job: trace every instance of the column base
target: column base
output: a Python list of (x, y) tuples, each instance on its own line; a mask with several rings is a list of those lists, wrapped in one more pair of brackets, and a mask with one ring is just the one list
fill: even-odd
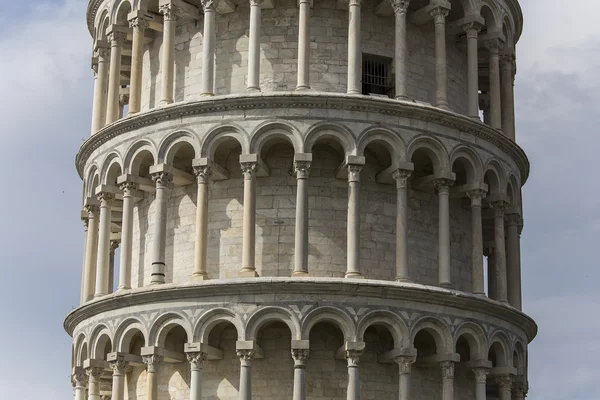
[(348, 272), (345, 274), (345, 278), (358, 279), (364, 279), (364, 276), (361, 274), (357, 272)]
[(204, 93), (200, 93), (200, 97), (213, 97), (214, 95), (214, 93), (210, 92), (206, 92)]
[(205, 273), (201, 274), (193, 274), (191, 278), (195, 281), (202, 281), (209, 280), (209, 278), (207, 274)]
[(246, 92), (249, 93), (260, 93), (261, 91), (259, 87), (247, 87)]
[(397, 282), (406, 283), (412, 283), (412, 282), (409, 278), (405, 277), (398, 277), (394, 280)]
[(238, 277), (242, 277), (248, 278), (257, 277), (259, 276), (255, 270), (253, 269), (243, 269), (238, 272)]
[(403, 96), (395, 96), (396, 101), (397, 100), (404, 101), (408, 101), (410, 100), (408, 96), (401, 95)]
[(309, 91), (311, 90), (310, 86), (297, 86), (295, 90), (296, 91), (301, 92), (305, 91)]
[(349, 90), (348, 89), (347, 94), (356, 95), (360, 95), (363, 93), (357, 90)]
[(117, 292), (120, 292), (125, 290), (129, 290), (132, 288), (128, 286), (120, 286), (117, 288)]
[(292, 277), (310, 277), (309, 273), (304, 271), (295, 271), (292, 273)]
[(449, 105), (446, 103), (439, 103), (441, 104), (436, 104), (436, 107), (446, 111), (451, 111)]
[(448, 282), (441, 282), (443, 283), (439, 283), (439, 286), (446, 289), (452, 289), (452, 284)]
[(164, 107), (169, 105), (173, 103), (173, 100), (162, 100), (158, 103), (158, 107)]

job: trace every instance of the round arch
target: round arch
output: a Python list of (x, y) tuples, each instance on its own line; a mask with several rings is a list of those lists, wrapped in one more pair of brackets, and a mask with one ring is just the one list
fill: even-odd
[(183, 328), (187, 336), (189, 342), (192, 337), (193, 331), (187, 319), (179, 313), (170, 312), (162, 315), (155, 320), (150, 329), (147, 341), (148, 345), (161, 346), (164, 342), (169, 331), (176, 326)]
[(330, 122), (319, 122), (308, 129), (302, 148), (302, 152), (312, 152), (312, 149), (319, 140), (324, 140), (329, 139), (334, 141), (340, 145), (346, 155), (355, 154), (356, 150), (356, 141), (351, 130), (345, 126), (341, 124)]
[(493, 195), (496, 194), (505, 194), (505, 189), (507, 185), (504, 171), (500, 163), (496, 160), (492, 159), (485, 165), (483, 174), (484, 180), (488, 178), (488, 186), (489, 194)]
[(295, 314), (288, 310), (282, 307), (270, 306), (272, 307), (263, 307), (251, 315), (247, 320), (245, 336), (246, 340), (256, 340), (258, 334), (261, 328), (270, 322), (281, 322), (287, 325), (290, 330), (291, 335), (294, 340), (301, 340), (301, 330), (300, 323)]
[(123, 173), (123, 164), (121, 155), (115, 151), (106, 156), (102, 163), (101, 176), (100, 180), (101, 184), (110, 185), (114, 185), (118, 176)]
[(193, 338), (195, 342), (208, 343), (209, 336), (213, 328), (220, 323), (227, 322), (232, 324), (236, 329), (238, 340), (244, 340), (245, 334), (244, 324), (243, 323), (236, 313), (231, 310), (224, 308), (216, 308), (208, 311), (201, 316), (195, 326), (193, 332)]
[(319, 322), (328, 322), (332, 323), (341, 330), (345, 341), (355, 341), (357, 336), (356, 333), (356, 327), (351, 317), (346, 313), (338, 308), (326, 306), (324, 307), (319, 307), (309, 312), (304, 319), (302, 326), (302, 333), (301, 338), (305, 340), (309, 339), (311, 329)]
[(296, 128), (287, 122), (283, 121), (267, 121), (257, 127), (251, 135), (250, 148), (250, 153), (260, 154), (265, 144), (272, 139), (276, 139), (279, 138), (290, 143), (296, 153), (303, 152), (303, 142), (302, 137)]
[(379, 325), (386, 327), (389, 331), (394, 341), (394, 347), (397, 349), (403, 349), (413, 347), (409, 341), (410, 334), (408, 328), (400, 317), (390, 311), (381, 310), (368, 313), (358, 322), (357, 335), (357, 340), (364, 341), (364, 336), (366, 331), (370, 326)]
[(364, 131), (359, 135), (357, 149), (356, 151), (357, 155), (364, 155), (365, 150), (368, 145), (374, 142), (380, 142), (385, 144), (392, 157), (393, 161), (398, 162), (409, 162), (406, 158), (406, 146), (400, 137), (392, 131), (384, 128), (377, 127), (375, 128), (370, 128)]
[(435, 341), (437, 354), (451, 353), (452, 349), (452, 336), (447, 326), (440, 320), (434, 317), (426, 316), (416, 321), (411, 330), (410, 343), (413, 344), (418, 333), (424, 330), (431, 334)]
[(148, 337), (148, 333), (146, 328), (141, 321), (135, 318), (128, 318), (120, 324), (116, 330), (114, 338), (115, 345), (116, 351), (123, 352), (128, 352), (130, 347), (131, 341), (136, 333), (139, 332), (142, 334), (145, 344)]
[(483, 183), (483, 163), (477, 153), (471, 149), (465, 146), (459, 145), (453, 149), (450, 155), (450, 167), (452, 170), (456, 161), (463, 160), (466, 162), (467, 167), (467, 177), (468, 183), (475, 184)]
[(438, 176), (444, 176), (450, 172), (448, 167), (449, 163), (448, 153), (442, 144), (437, 140), (431, 137), (423, 136), (418, 136), (411, 141), (407, 149), (407, 161), (412, 162), (413, 155), (419, 150), (424, 152), (430, 159), (433, 164), (434, 174)]
[(173, 164), (173, 160), (177, 152), (183, 145), (188, 144), (194, 149), (194, 158), (198, 157), (201, 153), (201, 147), (199, 138), (194, 132), (187, 130), (179, 130), (165, 137), (158, 147), (158, 155), (157, 159), (159, 163)]
[(142, 153), (147, 152), (151, 155), (153, 164), (155, 164), (158, 158), (157, 156), (158, 154), (156, 145), (151, 140), (146, 139), (135, 142), (126, 150), (124, 161), (124, 165), (126, 169), (125, 173), (134, 174), (139, 174), (139, 164), (141, 161), (140, 157), (139, 157)]
[(242, 149), (242, 154), (250, 154), (250, 141), (248, 135), (241, 127), (231, 124), (227, 125), (221, 125), (209, 131), (202, 141), (200, 153), (202, 157), (206, 157), (210, 159), (214, 159), (214, 154), (219, 144), (223, 141), (228, 139), (232, 139), (238, 142)]
[(492, 337), (489, 342), (488, 351), (488, 356), (491, 352), (495, 357), (496, 365), (494, 366), (503, 367), (512, 366), (512, 346), (510, 346), (510, 341), (507, 335), (503, 332), (497, 330)]
[(455, 353), (458, 353), (457, 348), (458, 341), (462, 336), (466, 339), (469, 345), (471, 360), (485, 360), (487, 356), (486, 350), (488, 346), (485, 334), (482, 328), (478, 325), (472, 322), (466, 322), (459, 326), (459, 327), (456, 331), (453, 338), (453, 348)]

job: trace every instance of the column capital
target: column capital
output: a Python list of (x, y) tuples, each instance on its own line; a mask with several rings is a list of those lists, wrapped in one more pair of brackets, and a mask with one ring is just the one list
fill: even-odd
[(142, 360), (145, 365), (146, 363), (147, 372), (152, 373), (156, 373), (157, 371), (158, 365), (162, 364), (164, 361), (164, 357), (156, 354), (151, 354), (153, 355), (148, 355), (142, 356)]
[(363, 165), (359, 164), (350, 164), (347, 166), (348, 170), (348, 182), (360, 182), (360, 173), (362, 169)]
[(482, 201), (486, 196), (487, 192), (485, 190), (481, 189), (474, 189), (466, 191), (466, 195), (471, 199), (471, 206), (474, 207), (481, 207), (482, 203)]
[(110, 243), (110, 250), (113, 255), (115, 251), (119, 246), (120, 244), (120, 240), (111, 240)]
[(298, 179), (306, 179), (308, 178), (311, 165), (311, 161), (303, 160), (297, 160), (299, 161), (294, 161), (294, 170)]
[(124, 32), (117, 31), (113, 31), (108, 34), (108, 39), (111, 43), (111, 46), (122, 46), (124, 43), (126, 39), (126, 33)]
[(501, 69), (505, 70), (507, 69), (514, 73), (516, 70), (516, 58), (514, 54), (504, 54), (500, 55), (500, 65)]
[(113, 193), (105, 192), (100, 192), (96, 194), (98, 199), (101, 203), (101, 205), (111, 205), (115, 198), (115, 196)]
[(473, 38), (477, 39), (479, 32), (481, 32), (483, 25), (481, 22), (476, 21), (472, 21), (464, 24), (462, 26), (463, 31), (467, 34), (467, 38)]
[(97, 217), (97, 216), (99, 212), (99, 204), (86, 204), (84, 207), (85, 209), (88, 213), (88, 219), (93, 217)]
[(504, 218), (505, 212), (509, 207), (509, 203), (507, 201), (503, 200), (498, 200), (500, 201), (495, 201), (491, 203), (491, 206), (494, 210), (494, 216), (496, 217), (500, 217)]
[(349, 7), (350, 6), (361, 6), (361, 0), (348, 0)]
[(240, 359), (242, 366), (250, 366), (251, 364), (252, 359), (254, 356), (255, 352), (254, 350), (246, 349), (239, 349), (235, 351), (237, 355)]
[(172, 186), (173, 178), (172, 174), (163, 171), (161, 172), (156, 172), (152, 174), (151, 175), (152, 179), (155, 183), (157, 188), (160, 187), (170, 188)]
[(475, 382), (478, 383), (486, 383), (487, 375), (489, 374), (490, 370), (489, 368), (483, 367), (477, 367), (472, 369), (473, 372), (475, 376)]
[(127, 361), (118, 359), (118, 360), (113, 361), (109, 362), (110, 367), (113, 371), (113, 375), (122, 376), (125, 374), (127, 368), (128, 368), (129, 364)]
[(394, 361), (398, 364), (399, 368), (399, 373), (402, 374), (410, 374), (411, 372), (412, 365), (416, 360), (416, 356), (401, 355), (401, 356), (394, 357)]
[(109, 58), (110, 54), (110, 47), (107, 47), (103, 45), (96, 48), (95, 53), (98, 59), (103, 59), (105, 60)]
[(100, 378), (102, 374), (103, 370), (103, 368), (99, 367), (89, 367), (84, 370), (86, 374), (89, 379), (98, 381)]
[(435, 5), (430, 11), (430, 15), (433, 17), (435, 24), (445, 24), (445, 19), (448, 15), (450, 10), (450, 8), (445, 5), (439, 4), (435, 4)]
[(363, 351), (358, 349), (351, 349), (345, 351), (345, 356), (347, 360), (348, 366), (349, 367), (357, 367), (359, 366), (360, 356), (361, 356)]
[(439, 192), (437, 193), (448, 194), (449, 192), (450, 187), (454, 185), (454, 180), (447, 178), (437, 178), (433, 180), (434, 187)]
[(510, 392), (512, 388), (513, 377), (510, 375), (504, 375), (496, 377), (496, 381), (499, 387), (500, 391), (505, 392)]
[(209, 180), (212, 175), (212, 169), (209, 165), (205, 165), (203, 166), (194, 166), (193, 168), (194, 174), (196, 177), (198, 185), (199, 184), (204, 184), (208, 183)]
[(527, 395), (528, 391), (528, 384), (525, 380), (520, 377), (513, 379), (512, 392), (514, 393), (514, 397), (517, 399), (522, 399)]
[(203, 365), (207, 358), (207, 353), (203, 352), (190, 352), (186, 353), (186, 355), (188, 362), (190, 362), (191, 370), (201, 370), (203, 367)]
[(159, 13), (163, 15), (165, 21), (175, 21), (180, 13), (181, 10), (180, 10), (178, 6), (172, 3), (165, 3), (167, 4), (160, 5), (159, 8)]
[(439, 363), (442, 373), (442, 378), (445, 379), (453, 379), (454, 377), (454, 373), (455, 363), (452, 361), (443, 361)]
[(129, 26), (130, 28), (135, 29), (140, 29), (144, 30), (148, 28), (149, 26), (149, 21), (139, 16), (137, 16), (128, 20)]
[(514, 226), (518, 228), (521, 225), (522, 221), (518, 213), (508, 213), (506, 214), (505, 215), (505, 221), (508, 226)]
[(119, 105), (122, 107), (129, 104), (130, 94), (128, 93), (122, 93), (120, 94), (119, 95)]
[(202, 8), (203, 6), (204, 11), (216, 11), (219, 1), (217, 0), (201, 0)]
[(307, 361), (309, 357), (309, 349), (291, 349), (292, 359), (293, 357), (296, 366), (305, 366)]
[(138, 186), (135, 182), (126, 181), (119, 184), (119, 186), (120, 190), (124, 192), (124, 195), (131, 195), (133, 191), (134, 192), (138, 190)]
[(410, 1), (411, 0), (390, 0), (390, 3), (396, 15), (406, 14)]
[(243, 174), (245, 179), (249, 179), (256, 174), (256, 173), (258, 169), (258, 162), (254, 161), (242, 161), (244, 162), (240, 162), (241, 168)]
[(411, 170), (404, 169), (400, 168), (400, 169), (395, 170), (392, 174), (393, 179), (396, 181), (396, 188), (403, 188), (408, 186), (408, 182), (411, 175), (413, 171)]
[(74, 370), (73, 374), (71, 376), (71, 380), (75, 387), (80, 386), (85, 386), (88, 381), (88, 377), (87, 372), (83, 368), (77, 367)]
[(485, 47), (489, 50), (491, 54), (497, 54), (499, 53), (499, 49), (502, 47), (502, 43), (500, 39), (496, 38), (489, 38), (491, 39), (484, 40), (483, 43), (484, 47)]
[(250, 6), (260, 6), (263, 2), (263, 0), (250, 0)]

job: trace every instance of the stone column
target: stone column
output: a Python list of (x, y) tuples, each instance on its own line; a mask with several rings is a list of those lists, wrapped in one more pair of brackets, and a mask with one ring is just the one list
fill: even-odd
[(507, 227), (506, 238), (507, 242), (506, 247), (507, 251), (506, 255), (507, 277), (507, 295), (509, 303), (514, 307), (521, 310), (521, 274), (518, 250), (519, 243), (518, 227), (520, 223), (520, 218), (518, 214), (506, 214), (506, 223)]
[(131, 274), (132, 252), (133, 230), (133, 214), (134, 200), (133, 195), (137, 190), (137, 185), (131, 182), (125, 182), (119, 186), (123, 193), (123, 207), (122, 222), (121, 241), (120, 264), (119, 285), (117, 290), (126, 290), (131, 288)]
[(515, 59), (514, 55), (504, 55), (500, 57), (501, 77), (502, 92), (501, 99), (501, 104), (502, 108), (501, 113), (502, 124), (502, 129), (505, 135), (510, 139), (514, 141), (515, 139), (515, 133), (514, 129), (515, 125), (514, 116), (514, 81)]
[(407, 25), (406, 21), (407, 11), (410, 0), (390, 0), (395, 16), (395, 54), (394, 58), (395, 80), (395, 98), (401, 100), (408, 100), (407, 87), (407, 66), (408, 60), (407, 31)]
[(504, 214), (507, 207), (507, 203), (503, 201), (497, 201), (492, 204), (494, 211), (494, 239), (495, 247), (494, 251), (495, 259), (496, 293), (496, 300), (506, 303), (508, 302), (507, 291), (507, 281), (506, 264), (505, 243), (504, 220)]
[(453, 361), (442, 361), (440, 365), (442, 373), (442, 400), (454, 400), (454, 368), (455, 366)]
[(216, 24), (216, 9), (218, 5), (218, 0), (202, 0), (202, 4), (204, 11), (204, 24), (203, 35), (204, 39), (203, 48), (202, 71), (202, 81), (201, 96), (214, 96), (214, 72), (215, 54), (216, 32), (215, 26)]
[(151, 284), (161, 284), (165, 283), (165, 272), (166, 268), (165, 261), (166, 234), (167, 218), (167, 207), (172, 185), (172, 175), (165, 172), (152, 173), (152, 178), (156, 185), (155, 212), (154, 229), (152, 249), (152, 261)]
[(248, 61), (248, 71), (247, 92), (260, 92), (260, 40), (262, 16), (261, 5), (264, 0), (250, 0), (250, 15), (249, 38)]
[(411, 400), (410, 390), (411, 388), (411, 372), (412, 364), (416, 361), (416, 357), (412, 356), (399, 356), (393, 360), (398, 364), (399, 368), (399, 400)]
[(203, 352), (192, 352), (186, 354), (187, 358), (190, 363), (191, 370), (190, 389), (190, 400), (202, 400), (202, 375), (203, 365), (207, 358), (207, 354)]
[(462, 26), (467, 35), (468, 55), (468, 116), (479, 120), (479, 84), (478, 61), (478, 35), (482, 28), (481, 24), (477, 22), (470, 22)]
[(512, 392), (512, 397), (516, 400), (524, 400), (528, 391), (526, 382), (515, 382), (513, 383)]
[(310, 7), (310, 0), (298, 0), (299, 6), (299, 23), (298, 46), (298, 64), (297, 85), (296, 90), (306, 90), (310, 89)]
[(109, 65), (110, 49), (103, 47), (99, 47), (97, 51), (98, 59), (97, 72), (97, 78), (95, 82), (93, 112), (91, 133), (92, 135), (105, 126), (106, 122), (107, 101), (108, 91), (108, 81)]
[(239, 392), (239, 400), (252, 400), (252, 392), (251, 369), (251, 362), (254, 354), (253, 350), (237, 350), (237, 354), (240, 359), (241, 367), (240, 373)]
[(348, 42), (348, 60), (347, 83), (347, 94), (362, 94), (361, 82), (362, 64), (361, 41), (361, 0), (349, 0), (349, 19)]
[(123, 118), (124, 114), (124, 110), (125, 106), (129, 105), (130, 97), (130, 95), (126, 93), (123, 93), (119, 95), (119, 119)]
[(161, 67), (161, 96), (160, 105), (165, 105), (173, 103), (174, 93), (174, 75), (175, 61), (174, 57), (175, 35), (177, 20), (177, 6), (171, 3), (167, 3), (159, 7), (159, 11), (164, 17), (163, 37)]
[(77, 369), (78, 371), (72, 375), (72, 380), (74, 388), (74, 400), (86, 400), (86, 389), (88, 378), (84, 370), (78, 367)]
[(449, 198), (450, 188), (454, 182), (451, 179), (440, 178), (433, 181), (438, 193), (439, 202), (438, 255), (438, 263), (439, 285), (443, 287), (451, 287), (450, 250), (450, 225), (449, 202)]
[(346, 350), (346, 356), (348, 368), (347, 400), (360, 400), (360, 387), (359, 364), (359, 359), (363, 351), (355, 350)]
[(504, 376), (500, 376), (496, 378), (497, 382), (498, 382), (499, 392), (499, 400), (511, 400), (512, 394), (512, 376), (508, 375)]
[(125, 378), (126, 370), (128, 363), (122, 360), (116, 360), (118, 361), (111, 362), (110, 365), (113, 372), (112, 377), (112, 395), (111, 400), (124, 400), (124, 396)]
[(213, 170), (208, 166), (197, 166), (193, 168), (197, 179), (197, 196), (196, 219), (195, 257), (194, 272), (192, 278), (199, 280), (204, 280), (208, 279), (207, 270), (208, 225), (208, 183)]
[(435, 27), (435, 41), (436, 75), (436, 107), (446, 110), (449, 110), (447, 95), (447, 68), (446, 45), (446, 36), (445, 19), (449, 12), (449, 8), (441, 6), (437, 6), (430, 11), (434, 19)]
[(114, 285), (115, 253), (117, 248), (119, 247), (120, 243), (118, 240), (110, 240), (109, 267), (108, 290), (108, 294), (113, 293), (114, 289)]
[(163, 356), (151, 355), (149, 356), (143, 356), (143, 361), (146, 365), (147, 379), (147, 387), (146, 400), (158, 400), (158, 391), (157, 378), (158, 372), (157, 370), (159, 365), (163, 363)]
[(492, 244), (487, 247), (488, 277), (488, 297), (495, 300), (497, 299), (497, 286), (496, 273), (495, 248)]
[(257, 276), (255, 266), (255, 228), (256, 206), (256, 195), (255, 184), (256, 172), (259, 164), (255, 162), (242, 162), (241, 167), (244, 178), (244, 194), (243, 217), (243, 237), (242, 260), (242, 268), (240, 272), (240, 276), (253, 277)]
[(130, 93), (129, 114), (139, 113), (141, 109), (141, 99), (143, 82), (142, 79), (143, 63), (144, 43), (145, 31), (148, 26), (148, 21), (140, 17), (136, 17), (128, 21), (129, 25), (133, 30), (132, 58), (131, 65)]
[(112, 203), (114, 199), (114, 194), (103, 192), (98, 194), (98, 198), (100, 201), (100, 216), (96, 270), (95, 293), (94, 297), (99, 297), (108, 294), (110, 259), (110, 244), (111, 222), (111, 211)]
[(489, 372), (489, 368), (474, 368), (473, 370), (475, 377), (475, 400), (486, 400), (486, 377)]
[(297, 180), (296, 222), (295, 227), (295, 264), (293, 276), (308, 276), (308, 217), (309, 213), (308, 200), (308, 180), (311, 162), (306, 160), (295, 161), (295, 168)]
[(88, 377), (88, 400), (100, 400), (100, 378), (102, 373), (102, 369), (98, 367), (91, 367), (86, 369), (86, 373)]
[(109, 124), (115, 121), (119, 118), (119, 99), (121, 83), (120, 82), (122, 48), (126, 38), (126, 33), (113, 31), (109, 35), (109, 39), (111, 43), (110, 70), (106, 118), (106, 124)]
[(501, 99), (500, 82), (499, 59), (499, 53), (500, 41), (497, 39), (486, 40), (485, 44), (489, 51), (489, 70), (490, 92), (490, 126), (495, 129), (501, 129)]
[(82, 265), (81, 293), (80, 294), (80, 304), (83, 304), (87, 300), (86, 285), (86, 254), (87, 248), (88, 232), (89, 218), (87, 217), (88, 213), (85, 211), (85, 216), (82, 220), (84, 224), (84, 248), (83, 255), (84, 257)]
[(393, 173), (393, 177), (396, 182), (397, 198), (396, 233), (396, 281), (405, 282), (410, 282), (408, 251), (408, 195), (407, 197), (409, 179), (412, 171), (403, 169), (398, 169)]
[(347, 269), (345, 277), (350, 278), (361, 278), (360, 265), (360, 173), (362, 169), (362, 165), (356, 164), (348, 164), (348, 183), (349, 185), (347, 223)]
[(309, 353), (309, 349), (292, 349), (291, 351), (294, 362), (294, 373), (293, 396), (293, 400), (306, 400), (306, 364), (308, 359)]
[(87, 204), (85, 208), (88, 213), (88, 231), (86, 243), (85, 258), (85, 274), (83, 291), (84, 295), (84, 301), (88, 301), (94, 298), (95, 290), (96, 275), (97, 263), (98, 241), (98, 225), (99, 207), (96, 205)]
[(472, 262), (472, 290), (474, 294), (485, 295), (484, 276), (483, 253), (482, 213), (482, 201), (486, 194), (485, 190), (475, 189), (466, 192), (467, 196), (471, 199), (472, 241)]

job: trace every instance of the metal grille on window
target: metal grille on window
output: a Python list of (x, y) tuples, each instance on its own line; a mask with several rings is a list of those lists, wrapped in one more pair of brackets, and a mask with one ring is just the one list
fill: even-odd
[(393, 97), (393, 89), (391, 71), (391, 65), (392, 59), (378, 56), (363, 54), (362, 85), (362, 93), (365, 95), (378, 95), (382, 96)]

